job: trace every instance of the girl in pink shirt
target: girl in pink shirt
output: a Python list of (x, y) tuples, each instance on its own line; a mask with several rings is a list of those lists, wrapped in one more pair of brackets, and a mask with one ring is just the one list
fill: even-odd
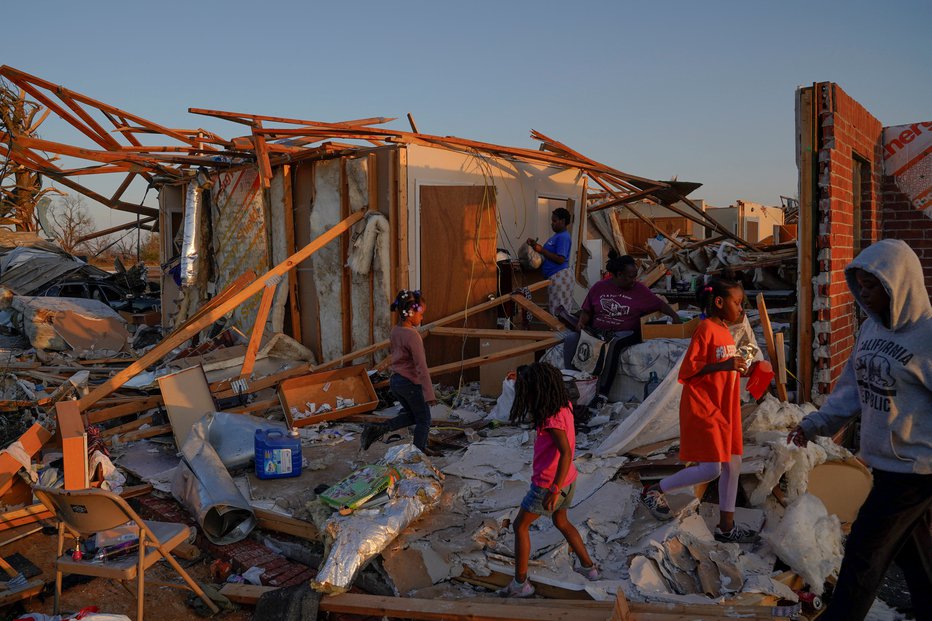
[(589, 555), (577, 530), (568, 520), (567, 512), (573, 497), (577, 472), (573, 462), (575, 450), (575, 433), (572, 407), (560, 371), (545, 362), (518, 367), (515, 385), (515, 397), (510, 415), (511, 423), (533, 422), (536, 433), (532, 466), (533, 471), (530, 490), (523, 500), (513, 526), (515, 537), (515, 575), (513, 581), (503, 590), (502, 595), (513, 597), (529, 597), (534, 594), (534, 588), (527, 579), (530, 550), (529, 526), (542, 515), (551, 516), (553, 523), (562, 533), (581, 563), (573, 568), (590, 580), (599, 580), (600, 574)]
[(427, 305), (420, 291), (400, 290), (390, 309), (399, 314), (398, 323), (392, 330), (390, 338), (391, 348), (392, 373), (389, 384), (392, 392), (402, 405), (402, 411), (389, 421), (367, 425), (361, 435), (361, 448), (366, 450), (385, 433), (414, 425), (413, 444), (428, 456), (440, 456), (439, 452), (428, 447), (428, 439), (431, 421), (430, 407), (437, 403), (427, 364), (422, 338), (419, 331)]

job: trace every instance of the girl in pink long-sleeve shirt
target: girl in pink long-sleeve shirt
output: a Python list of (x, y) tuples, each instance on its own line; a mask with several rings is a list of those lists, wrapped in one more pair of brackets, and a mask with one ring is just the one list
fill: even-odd
[(362, 450), (366, 450), (387, 432), (414, 425), (413, 444), (425, 454), (434, 456), (438, 454), (427, 446), (431, 419), (429, 406), (437, 403), (427, 365), (422, 338), (417, 328), (421, 325), (427, 304), (419, 291), (400, 290), (390, 308), (399, 314), (398, 322), (391, 332), (391, 357), (393, 373), (390, 380), (390, 389), (402, 404), (402, 411), (395, 417), (387, 422), (368, 425), (364, 430), (361, 437)]

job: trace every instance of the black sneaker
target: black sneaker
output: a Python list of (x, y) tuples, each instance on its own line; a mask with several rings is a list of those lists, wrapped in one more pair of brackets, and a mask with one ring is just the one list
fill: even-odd
[(722, 532), (718, 526), (715, 528), (714, 537), (716, 541), (727, 543), (750, 543), (752, 544), (760, 542), (760, 535), (755, 531), (736, 524), (730, 531)]
[(364, 452), (376, 441), (384, 435), (385, 429), (383, 425), (379, 423), (367, 425), (363, 430), (361, 436), (361, 447)]
[(640, 495), (640, 501), (656, 519), (663, 521), (671, 520), (674, 517), (664, 497), (663, 492), (658, 489), (652, 489), (648, 487), (644, 489)]

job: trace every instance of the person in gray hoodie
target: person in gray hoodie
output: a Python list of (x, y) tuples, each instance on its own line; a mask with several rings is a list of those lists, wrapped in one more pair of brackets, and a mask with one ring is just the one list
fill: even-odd
[(868, 246), (844, 269), (848, 285), (867, 317), (860, 329), (854, 351), (832, 393), (820, 409), (806, 417), (786, 440), (803, 446), (816, 436), (830, 436), (861, 414), (860, 457), (872, 468), (874, 484), (846, 540), (845, 552), (835, 590), (822, 620), (857, 621), (866, 617), (890, 563), (895, 561), (905, 574), (917, 620), (932, 619), (932, 391), (932, 310), (919, 258), (904, 241), (886, 239)]

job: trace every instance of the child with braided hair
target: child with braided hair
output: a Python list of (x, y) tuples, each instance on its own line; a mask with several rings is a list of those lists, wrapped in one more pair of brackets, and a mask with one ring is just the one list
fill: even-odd
[(399, 315), (397, 324), (393, 327), (390, 337), (391, 364), (393, 373), (390, 379), (390, 389), (402, 404), (402, 412), (387, 422), (368, 425), (363, 431), (361, 437), (361, 448), (366, 450), (387, 432), (414, 425), (413, 442), (418, 449), (430, 456), (439, 456), (438, 452), (428, 448), (428, 439), (431, 417), (429, 406), (437, 403), (427, 365), (422, 338), (418, 330), (426, 310), (426, 303), (420, 291), (403, 289), (397, 295), (390, 308)]
[(743, 446), (741, 419), (739, 376), (747, 373), (747, 364), (737, 353), (735, 342), (727, 326), (743, 320), (744, 290), (738, 282), (713, 277), (697, 291), (697, 300), (705, 316), (693, 336), (680, 368), (678, 378), (683, 387), (679, 413), (680, 427), (680, 461), (698, 462), (644, 489), (640, 500), (657, 519), (666, 520), (674, 517), (664, 497), (664, 493), (719, 479), (720, 520), (714, 534), (715, 539), (722, 542), (755, 543), (760, 539), (758, 534), (735, 524), (734, 515)]
[(531, 597), (534, 593), (534, 588), (527, 579), (530, 550), (529, 526), (542, 515), (550, 516), (581, 563), (573, 568), (590, 580), (599, 580), (600, 574), (589, 555), (577, 530), (568, 520), (567, 512), (573, 498), (577, 471), (573, 462), (575, 450), (575, 432), (572, 405), (566, 391), (560, 371), (545, 362), (519, 366), (515, 383), (515, 396), (510, 415), (510, 423), (532, 422), (536, 431), (532, 468), (531, 487), (521, 504), (513, 525), (515, 537), (515, 575), (513, 580), (500, 594), (510, 597)]

